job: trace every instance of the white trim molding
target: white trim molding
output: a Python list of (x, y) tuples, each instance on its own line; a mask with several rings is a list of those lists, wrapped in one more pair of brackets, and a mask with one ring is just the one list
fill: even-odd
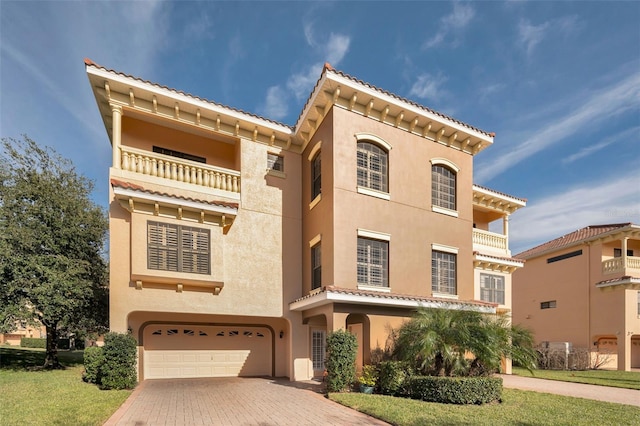
[(458, 254), (459, 249), (456, 247), (449, 246), (435, 243), (432, 243), (431, 246), (432, 250), (437, 251), (444, 252), (452, 254)]
[(320, 242), (321, 242), (322, 236), (321, 238), (321, 234), (318, 234), (309, 241), (309, 247), (313, 247), (314, 246)]
[(389, 242), (391, 237), (391, 235), (390, 234), (374, 231), (358, 228), (357, 231), (357, 236), (360, 237), (369, 238)]
[(450, 168), (456, 172), (457, 173), (459, 173), (460, 169), (456, 164), (449, 160), (444, 158), (432, 158), (430, 161), (432, 165), (444, 165)]
[(319, 141), (319, 142), (315, 144), (313, 148), (311, 150), (308, 157), (308, 161), (312, 161), (317, 153), (317, 152), (321, 150), (321, 147), (322, 141)]
[(383, 147), (388, 153), (392, 149), (392, 145), (387, 142), (383, 139), (373, 134), (369, 133), (360, 132), (355, 134), (354, 135), (357, 141), (370, 141), (375, 143)]

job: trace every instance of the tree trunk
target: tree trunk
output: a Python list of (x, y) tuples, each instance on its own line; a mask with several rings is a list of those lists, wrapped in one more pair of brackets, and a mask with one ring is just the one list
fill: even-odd
[(58, 357), (58, 337), (57, 322), (52, 324), (45, 324), (46, 330), (46, 355), (44, 364), (42, 368), (49, 369), (59, 369), (63, 368), (59, 362)]

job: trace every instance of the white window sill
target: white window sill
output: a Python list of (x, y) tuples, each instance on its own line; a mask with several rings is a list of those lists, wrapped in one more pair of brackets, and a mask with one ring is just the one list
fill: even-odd
[(282, 178), (286, 178), (286, 173), (276, 170), (271, 169), (267, 169), (267, 174), (272, 176)]
[(375, 286), (361, 285), (359, 284), (357, 287), (358, 290), (373, 291), (375, 291), (385, 293), (390, 293), (391, 289), (388, 287)]
[(363, 187), (359, 186), (358, 185), (357, 190), (358, 193), (371, 196), (386, 200), (390, 200), (390, 196), (389, 193), (378, 191)]
[(434, 297), (450, 299), (454, 300), (458, 300), (459, 298), (459, 296), (446, 293), (444, 293), (432, 292), (432, 296)]
[(314, 208), (321, 200), (322, 196), (323, 195), (319, 194), (309, 203), (309, 208), (310, 210)]
[(432, 211), (438, 213), (443, 214), (454, 217), (458, 218), (458, 211), (445, 208), (437, 206), (432, 206)]

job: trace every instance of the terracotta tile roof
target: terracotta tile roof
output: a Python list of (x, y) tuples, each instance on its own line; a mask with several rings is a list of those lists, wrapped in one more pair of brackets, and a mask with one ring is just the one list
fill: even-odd
[(493, 189), (482, 186), (477, 184), (473, 184), (473, 187), (476, 187), (480, 189), (507, 197), (515, 199), (521, 201), (525, 203), (527, 202), (527, 199), (525, 198), (516, 197)]
[(520, 258), (512, 257), (505, 257), (490, 255), (478, 251), (474, 251), (473, 254), (476, 255), (480, 255), (484, 257), (505, 261), (511, 261), (521, 263), (525, 262), (525, 260)]
[(383, 299), (401, 300), (414, 302), (437, 303), (457, 305), (464, 305), (482, 307), (494, 307), (499, 306), (496, 304), (482, 301), (470, 300), (460, 300), (444, 298), (418, 296), (393, 293), (387, 293), (383, 292), (352, 289), (330, 286), (323, 286), (319, 292), (313, 293), (302, 297), (295, 300), (293, 303), (311, 298), (318, 294), (327, 292), (345, 294), (345, 295), (362, 296)]
[(597, 286), (605, 286), (608, 284), (612, 284), (620, 282), (639, 281), (640, 281), (640, 277), (626, 276), (621, 276), (623, 277), (614, 278), (607, 280), (601, 281), (595, 284)]
[(621, 228), (632, 225), (631, 223), (621, 223), (617, 224), (591, 225), (565, 235), (515, 255), (516, 258), (529, 259), (550, 251), (565, 248), (593, 238), (599, 235)]
[[(338, 70), (334, 69), (329, 63), (325, 63), (322, 73), (323, 74), (328, 71), (333, 72), (356, 83), (383, 94), (391, 97), (401, 102), (409, 104), (417, 108), (451, 121), (475, 131), (486, 135), (490, 137), (495, 137), (495, 133), (482, 130), (442, 113), (408, 99), (401, 97), (390, 92), (358, 79)], [(302, 110), (303, 112), (306, 108), (307, 104), (311, 101), (311, 97), (323, 76), (321, 75), (316, 84)]]
[(148, 190), (140, 185), (128, 182), (115, 179), (111, 178), (110, 182), (113, 187), (119, 187), (119, 188), (132, 190), (142, 192), (149, 194), (169, 197), (197, 203), (206, 204), (222, 207), (232, 208), (237, 210), (239, 206), (238, 203), (218, 201), (209, 201), (201, 200), (183, 196), (177, 195), (156, 191)]
[(196, 100), (227, 109), (256, 118), (270, 122), (294, 130), (291, 126), (279, 122), (274, 120), (241, 110), (236, 108), (221, 104), (175, 89), (146, 80), (99, 65), (86, 57), (84, 60), (85, 65), (91, 66), (102, 69), (108, 72), (123, 76), (147, 84), (179, 94), (189, 97)]

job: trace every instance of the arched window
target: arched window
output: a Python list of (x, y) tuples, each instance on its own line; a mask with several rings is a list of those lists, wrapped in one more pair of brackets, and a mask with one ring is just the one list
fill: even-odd
[(451, 210), (456, 210), (456, 173), (446, 166), (439, 164), (432, 164), (432, 204), (435, 206)]
[(362, 141), (357, 143), (357, 184), (358, 186), (383, 192), (388, 192), (388, 153), (382, 148), (370, 142)]
[(321, 153), (320, 151), (315, 154), (311, 163), (311, 201), (321, 194)]

